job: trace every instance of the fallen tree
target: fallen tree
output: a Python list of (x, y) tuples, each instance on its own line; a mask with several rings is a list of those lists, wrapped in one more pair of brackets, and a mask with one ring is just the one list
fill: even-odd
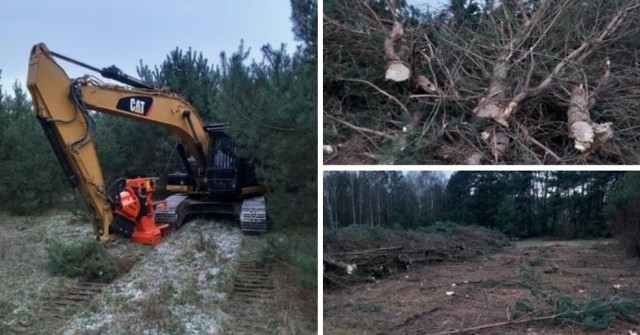
[[(421, 11), (402, 2), (371, 0), (354, 3), (346, 0), (332, 0), (325, 3), (324, 28), (324, 143), (337, 151), (331, 158), (343, 153), (365, 158), (371, 163), (400, 163), (417, 164), (440, 163), (466, 164), (503, 163), (536, 164), (634, 164), (640, 162), (640, 141), (634, 131), (640, 124), (634, 112), (640, 108), (640, 43), (636, 37), (640, 30), (640, 0), (589, 1), (575, 0), (551, 1), (521, 0), (486, 1), (482, 8), (473, 2), (462, 6), (456, 1), (446, 10), (438, 13)], [(367, 151), (349, 152), (350, 144), (356, 140), (368, 143)]]

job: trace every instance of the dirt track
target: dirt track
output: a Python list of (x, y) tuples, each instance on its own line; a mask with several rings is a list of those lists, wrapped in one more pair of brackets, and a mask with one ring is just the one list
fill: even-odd
[[(536, 301), (532, 294), (533, 287), (546, 291), (568, 294), (577, 302), (582, 302), (590, 297), (609, 298), (615, 295), (640, 298), (640, 262), (626, 258), (612, 240), (576, 241), (550, 241), (528, 240), (519, 242), (499, 253), (464, 262), (435, 264), (397, 274), (377, 282), (357, 285), (346, 289), (324, 292), (324, 334), (428, 334), (492, 323), (507, 321), (507, 315), (512, 312), (515, 301), (520, 297)], [(481, 330), (473, 334), (616, 334), (627, 334), (638, 326), (617, 319), (609, 330), (585, 332), (579, 324), (538, 323), (506, 326)]]

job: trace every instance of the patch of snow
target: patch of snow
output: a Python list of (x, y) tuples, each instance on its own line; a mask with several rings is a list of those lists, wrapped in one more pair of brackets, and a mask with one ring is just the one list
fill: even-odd
[(144, 292), (136, 286), (136, 283), (132, 282), (128, 282), (122, 289), (122, 293), (123, 295), (128, 297), (133, 301), (142, 300), (140, 299), (144, 296)]
[[(225, 280), (229, 280), (238, 258), (243, 235), (238, 228), (231, 228), (229, 223), (195, 221), (188, 223), (179, 231), (169, 237), (147, 255), (145, 259), (134, 266), (129, 273), (120, 278), (97, 298), (98, 311), (83, 313), (74, 317), (65, 330), (64, 334), (72, 334), (76, 331), (88, 329), (96, 333), (117, 333), (122, 325), (130, 325), (132, 320), (138, 320), (128, 331), (149, 335), (165, 333), (161, 325), (155, 325), (153, 320), (144, 320), (144, 311), (146, 304), (154, 303), (146, 300), (155, 295), (170, 314), (170, 319), (178, 322), (187, 334), (218, 334), (226, 318), (224, 313), (218, 307), (219, 301), (226, 298), (229, 285), (222, 285)], [(205, 242), (204, 250), (200, 252), (203, 237)]]

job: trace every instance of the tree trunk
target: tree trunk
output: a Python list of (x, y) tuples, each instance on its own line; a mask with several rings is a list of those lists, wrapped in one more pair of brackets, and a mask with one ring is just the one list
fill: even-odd
[(359, 213), (359, 222), (362, 223), (366, 222), (363, 218), (363, 202), (364, 204), (362, 185), (364, 181), (362, 180), (360, 180), (358, 184), (359, 188), (359, 199), (358, 204), (359, 210), (358, 215)]
[(377, 212), (379, 225), (382, 226), (381, 217), (381, 207), (380, 205), (381, 189), (382, 188), (378, 187), (378, 191), (377, 208)]
[(371, 225), (375, 226), (375, 223), (373, 213), (373, 208), (372, 199), (373, 193), (370, 187), (368, 196), (369, 198), (369, 215), (370, 215), (369, 219), (370, 219), (369, 221)]

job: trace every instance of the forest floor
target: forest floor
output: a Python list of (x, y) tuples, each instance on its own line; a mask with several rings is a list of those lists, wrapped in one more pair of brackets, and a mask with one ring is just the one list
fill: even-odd
[(106, 247), (107, 251), (128, 268), (114, 281), (106, 284), (51, 275), (46, 269), (45, 239), (49, 236), (56, 236), (66, 242), (93, 237), (90, 225), (65, 212), (35, 217), (15, 217), (0, 214), (0, 279), (0, 334), (235, 334), (264, 333), (292, 334), (304, 329), (306, 333), (314, 333), (317, 327), (315, 321), (316, 309), (304, 314), (299, 310), (311, 308), (306, 301), (299, 301), (289, 290), (290, 275), (263, 264), (259, 256), (266, 239), (261, 236), (244, 236), (234, 222), (195, 220), (186, 224), (155, 247), (134, 244), (122, 239)]
[[(550, 306), (539, 296), (568, 295), (577, 305), (592, 297), (607, 300), (615, 296), (640, 299), (640, 262), (636, 259), (630, 259), (617, 246), (615, 241), (607, 239), (561, 241), (531, 240), (519, 241), (497, 253), (487, 254), (463, 261), (432, 264), (408, 270), (371, 283), (358, 284), (339, 289), (324, 290), (324, 333), (330, 335), (359, 334), (431, 334), (508, 321), (513, 313), (516, 299), (527, 298), (536, 309)], [(541, 321), (487, 328), (463, 333), (484, 335), (549, 334), (630, 334), (630, 330), (637, 332), (640, 327), (631, 320), (616, 319), (608, 329), (596, 331), (586, 331), (578, 322)]]

